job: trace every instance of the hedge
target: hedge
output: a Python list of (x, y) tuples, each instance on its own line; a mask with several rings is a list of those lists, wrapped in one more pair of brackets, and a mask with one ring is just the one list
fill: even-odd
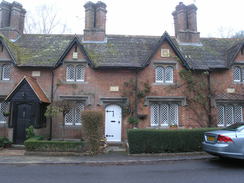
[(8, 138), (4, 137), (0, 137), (0, 147), (7, 147), (11, 145), (12, 143)]
[(133, 154), (146, 153), (161, 153), (188, 152), (201, 151), (201, 144), (203, 140), (203, 136), (204, 132), (217, 129), (211, 128), (201, 128), (197, 129), (131, 129), (127, 131), (129, 147), (129, 153)]
[(51, 152), (83, 152), (84, 150), (84, 142), (80, 141), (57, 141), (39, 140), (34, 138), (30, 138), (24, 142), (25, 147), (27, 151), (32, 151)]

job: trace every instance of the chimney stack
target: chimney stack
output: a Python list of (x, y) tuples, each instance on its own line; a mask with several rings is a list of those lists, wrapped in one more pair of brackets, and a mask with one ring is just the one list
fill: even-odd
[(85, 11), (85, 22), (84, 37), (84, 41), (97, 42), (104, 42), (106, 39), (106, 32), (105, 34), (106, 26), (106, 12), (107, 14), (106, 8), (106, 4), (100, 1), (99, 1), (96, 3), (91, 2), (89, 1), (84, 5)]
[(193, 4), (187, 6), (180, 2), (178, 6), (177, 4), (175, 11), (172, 14), (174, 18), (175, 31), (175, 35), (177, 40), (182, 43), (200, 43), (200, 34), (201, 33), (197, 32), (197, 14), (196, 16), (197, 7)]
[(9, 3), (5, 1), (2, 1), (0, 4), (0, 32), (4, 35), (10, 39), (16, 39), (18, 36), (23, 34), (24, 26), (24, 21), (26, 12), (25, 10), (20, 3), (14, 1), (13, 3)]

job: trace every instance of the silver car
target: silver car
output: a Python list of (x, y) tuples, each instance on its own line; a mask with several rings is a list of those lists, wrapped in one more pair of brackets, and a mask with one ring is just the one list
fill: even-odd
[(222, 157), (227, 157), (231, 158), (244, 159), (244, 123), (236, 123), (232, 125), (220, 130), (205, 132), (204, 135), (204, 140), (202, 144), (203, 150), (207, 152), (208, 153)]

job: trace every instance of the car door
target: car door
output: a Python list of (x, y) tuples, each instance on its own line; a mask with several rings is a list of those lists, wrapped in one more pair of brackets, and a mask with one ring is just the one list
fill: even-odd
[(241, 153), (244, 155), (244, 129), (243, 129), (239, 131), (236, 131), (236, 138), (234, 142), (235, 144), (236, 152)]

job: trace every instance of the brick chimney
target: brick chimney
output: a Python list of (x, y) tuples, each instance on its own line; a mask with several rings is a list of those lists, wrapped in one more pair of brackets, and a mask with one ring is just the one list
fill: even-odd
[(105, 34), (106, 26), (106, 12), (107, 14), (106, 8), (106, 4), (100, 1), (99, 1), (96, 3), (91, 2), (89, 1), (84, 5), (85, 11), (85, 22), (84, 37), (84, 41), (99, 42), (104, 42), (106, 39), (106, 32)]
[(15, 39), (19, 36), (23, 34), (24, 26), (24, 22), (26, 11), (22, 6), (20, 3), (14, 1), (13, 3), (9, 3), (5, 1), (2, 1), (0, 4), (0, 33), (4, 35), (10, 39)]
[(182, 43), (200, 43), (200, 34), (201, 33), (197, 32), (197, 14), (196, 16), (197, 7), (193, 4), (187, 6), (180, 2), (178, 6), (177, 4), (175, 11), (172, 14), (174, 18), (175, 31), (175, 35), (177, 40)]

